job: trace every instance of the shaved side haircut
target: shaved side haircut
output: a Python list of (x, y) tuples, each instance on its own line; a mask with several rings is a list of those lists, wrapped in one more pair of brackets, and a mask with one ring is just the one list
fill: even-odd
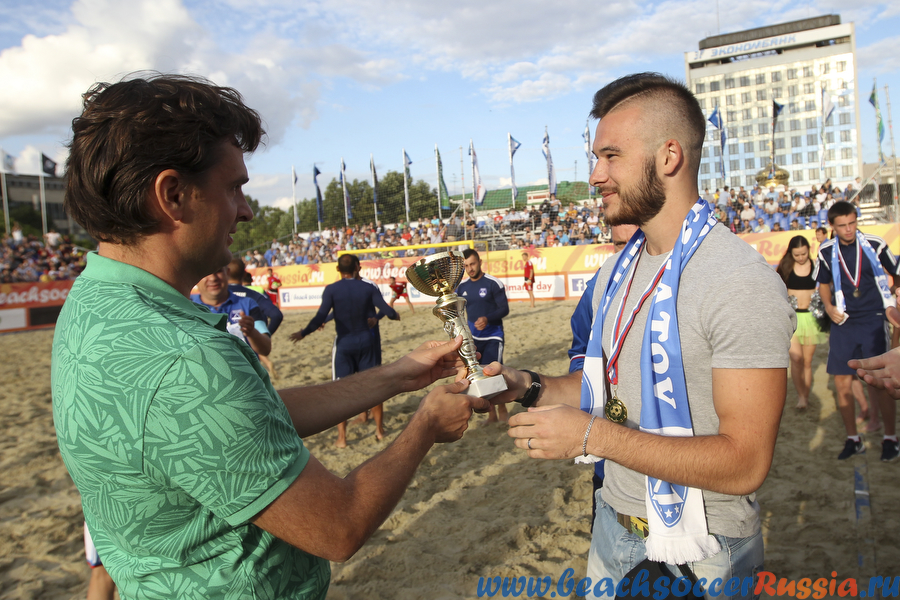
[(694, 171), (698, 171), (703, 143), (706, 131), (706, 120), (697, 100), (687, 87), (678, 81), (658, 73), (647, 72), (629, 75), (616, 80), (605, 86), (594, 95), (590, 117), (600, 120), (610, 112), (637, 102), (645, 104), (646, 124), (646, 135), (645, 142), (649, 150), (654, 150), (667, 139), (677, 139), (681, 145), (690, 166)]

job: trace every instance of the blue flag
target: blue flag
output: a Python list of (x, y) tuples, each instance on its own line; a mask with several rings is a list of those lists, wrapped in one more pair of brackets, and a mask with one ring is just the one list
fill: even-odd
[(448, 210), (451, 208), (449, 195), (446, 184), (444, 180), (442, 168), (442, 163), (438, 148), (435, 145), (438, 173), (440, 203), (440, 208), (443, 210)]
[(373, 201), (375, 209), (376, 217), (378, 213), (377, 206), (377, 187), (378, 183), (376, 171), (373, 156), (370, 155), (370, 165), (373, 181)]
[(720, 171), (724, 180), (726, 178), (725, 163), (724, 157), (727, 135), (724, 126), (724, 121), (717, 105), (708, 120), (708, 121), (720, 131)]
[(718, 129), (722, 129), (722, 121), (721, 116), (719, 112), (718, 106), (716, 106), (708, 120), (712, 125)]
[(317, 181), (317, 177), (321, 174), (317, 167), (314, 165), (313, 172), (314, 184), (316, 192), (316, 203), (317, 219), (318, 223), (323, 223), (323, 201), (321, 192)]

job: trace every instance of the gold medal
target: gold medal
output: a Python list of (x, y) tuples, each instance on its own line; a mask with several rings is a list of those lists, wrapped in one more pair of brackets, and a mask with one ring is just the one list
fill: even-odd
[(861, 296), (860, 290), (859, 289), (855, 289), (853, 292), (853, 297), (858, 298)]
[(604, 408), (606, 418), (611, 421), (618, 424), (624, 423), (627, 419), (627, 407), (613, 394), (607, 401)]

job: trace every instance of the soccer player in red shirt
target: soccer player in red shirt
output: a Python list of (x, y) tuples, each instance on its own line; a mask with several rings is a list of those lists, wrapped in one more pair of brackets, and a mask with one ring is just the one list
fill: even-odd
[(266, 280), (266, 291), (273, 304), (279, 307), (278, 294), (278, 290), (282, 285), (280, 278), (276, 275), (274, 273), (272, 268), (268, 268), (267, 271), (268, 274)]
[(530, 258), (527, 252), (523, 252), (522, 256), (524, 263), (524, 287), (528, 294), (530, 299), (531, 307), (534, 308), (535, 304), (533, 289), (535, 281), (534, 268), (533, 264), (530, 262)]
[(395, 277), (390, 277), (390, 282), (389, 286), (392, 292), (392, 296), (389, 304), (392, 308), (396, 300), (401, 297), (405, 298), (406, 301), (410, 308), (411, 312), (415, 312), (412, 304), (407, 292), (407, 282), (398, 282)]

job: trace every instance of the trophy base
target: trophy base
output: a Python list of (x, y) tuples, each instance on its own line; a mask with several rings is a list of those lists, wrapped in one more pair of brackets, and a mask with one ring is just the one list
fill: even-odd
[(464, 392), (468, 395), (488, 399), (499, 393), (508, 389), (505, 380), (501, 374), (469, 382), (471, 386)]

